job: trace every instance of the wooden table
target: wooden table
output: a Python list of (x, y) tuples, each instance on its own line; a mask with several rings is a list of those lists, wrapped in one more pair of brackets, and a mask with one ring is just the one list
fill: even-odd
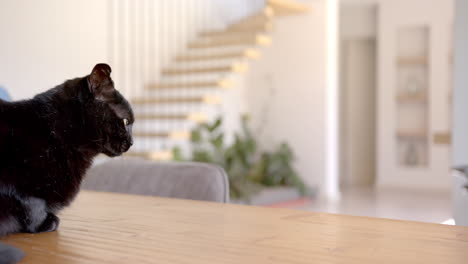
[(24, 263), (44, 264), (63, 263), (208, 263), (230, 263), (234, 264), (255, 263), (355, 263), (363, 264), (404, 263), (444, 264), (455, 263), (468, 263), (468, 228), (462, 227), (326, 214), (299, 211), (220, 204), (114, 194), (82, 192), (72, 207), (63, 211), (61, 226), (57, 232), (36, 235), (22, 234), (8, 237), (5, 242), (21, 248), (28, 253)]

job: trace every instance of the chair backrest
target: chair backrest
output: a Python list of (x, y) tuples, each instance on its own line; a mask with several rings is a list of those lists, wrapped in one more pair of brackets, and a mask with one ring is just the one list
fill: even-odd
[(207, 201), (220, 202), (224, 203), (229, 202), (229, 187), (227, 175), (222, 168), (210, 164), (196, 163), (159, 163), (140, 159), (118, 158), (97, 165), (90, 169), (82, 185), (83, 189), (91, 190), (134, 194)]

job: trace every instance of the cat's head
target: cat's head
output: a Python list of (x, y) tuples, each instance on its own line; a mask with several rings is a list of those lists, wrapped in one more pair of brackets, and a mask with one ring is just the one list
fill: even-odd
[(111, 72), (110, 66), (106, 64), (97, 64), (86, 78), (88, 91), (91, 96), (87, 102), (87, 114), (88, 123), (91, 123), (96, 141), (100, 152), (111, 157), (118, 156), (129, 150), (133, 143), (132, 132), (132, 126), (134, 122), (134, 115), (131, 107), (128, 101), (115, 89), (114, 84), (110, 76)]

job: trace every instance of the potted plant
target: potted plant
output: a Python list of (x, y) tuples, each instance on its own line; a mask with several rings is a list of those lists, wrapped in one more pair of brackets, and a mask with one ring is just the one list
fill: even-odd
[(191, 146), (192, 150), (190, 158), (185, 158), (180, 148), (173, 149), (174, 159), (180, 161), (191, 161), (211, 163), (216, 164), (224, 168), (228, 175), (229, 179), (231, 199), (235, 200), (250, 203), (256, 194), (258, 195), (273, 187), (286, 187), (293, 188), (299, 195), (304, 196), (310, 191), (306, 186), (292, 166), (294, 159), (294, 153), (287, 143), (282, 143), (276, 146), (273, 151), (268, 151), (260, 152), (255, 138), (248, 125), (248, 116), (243, 116), (241, 121), (242, 127), (241, 131), (235, 134), (232, 144), (226, 144), (225, 139), (225, 134), (222, 130), (222, 118), (218, 118), (212, 124), (201, 124), (194, 129), (191, 134)]

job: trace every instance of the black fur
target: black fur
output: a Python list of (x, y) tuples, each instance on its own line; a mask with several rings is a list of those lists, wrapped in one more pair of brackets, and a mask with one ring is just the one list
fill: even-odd
[[(59, 222), (57, 212), (71, 203), (78, 192), (83, 177), (96, 155), (103, 153), (111, 157), (120, 155), (128, 150), (133, 144), (131, 130), (134, 119), (132, 109), (127, 101), (114, 87), (110, 77), (111, 69), (107, 64), (97, 64), (90, 75), (68, 81), (29, 100), (14, 102), (5, 102), (0, 99), (0, 236), (17, 232), (25, 232), (36, 233), (53, 231), (57, 229)], [(0, 251), (5, 256), (9, 255), (11, 259), (0, 259), (0, 264), (16, 262), (20, 254), (6, 245), (0, 245)], [(124, 119), (128, 121), (126, 127)]]

